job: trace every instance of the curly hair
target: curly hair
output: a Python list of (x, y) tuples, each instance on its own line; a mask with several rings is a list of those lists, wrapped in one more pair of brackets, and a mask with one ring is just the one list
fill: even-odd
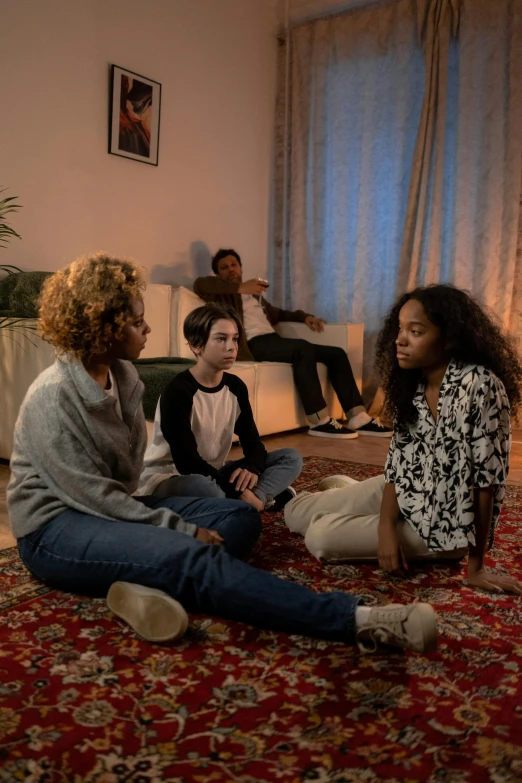
[(39, 327), (42, 338), (53, 345), (60, 351), (73, 354), (80, 360), (84, 360), (97, 353), (106, 352), (113, 338), (120, 339), (125, 325), (131, 314), (131, 300), (141, 298), (145, 285), (141, 270), (131, 259), (119, 259), (101, 252), (77, 259), (47, 279), (42, 289), (39, 301)]
[(399, 330), (399, 312), (407, 301), (414, 299), (420, 302), (428, 319), (439, 328), (448, 356), (463, 363), (481, 365), (493, 372), (503, 383), (513, 412), (515, 416), (521, 401), (522, 368), (515, 343), (512, 338), (503, 332), (494, 315), (484, 308), (468, 293), (449, 284), (435, 284), (425, 287), (420, 287), (401, 296), (388, 312), (377, 339), (375, 364), (385, 395), (385, 412), (391, 416), (399, 429), (415, 422), (417, 415), (413, 400), (419, 382), (423, 375), (422, 369), (401, 369), (396, 358), (396, 341)]

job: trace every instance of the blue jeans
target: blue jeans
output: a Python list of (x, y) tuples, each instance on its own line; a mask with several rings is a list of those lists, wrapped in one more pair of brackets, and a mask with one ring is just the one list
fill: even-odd
[[(264, 471), (260, 474), (257, 485), (252, 491), (265, 505), (291, 484), (301, 472), (303, 464), (302, 455), (294, 448), (284, 448), (268, 452)], [(193, 497), (226, 498), (225, 493), (213, 478), (199, 474), (172, 476), (158, 485), (154, 492), (154, 496), (159, 498), (189, 496)], [(241, 459), (228, 462), (218, 471), (222, 477), (227, 478), (237, 468), (244, 468), (245, 459)]]
[(248, 565), (234, 555), (245, 555), (261, 533), (261, 520), (257, 511), (242, 501), (184, 498), (166, 498), (143, 497), (135, 499), (153, 508), (168, 507), (199, 527), (218, 530), (225, 540), (224, 546), (205, 544), (188, 535), (171, 530), (137, 523), (111, 521), (70, 510), (65, 511), (52, 521), (18, 541), (19, 552), (24, 563), (34, 575), (52, 588), (104, 597), (112, 583), (119, 580), (136, 583), (160, 589), (177, 599), (189, 613), (202, 613), (251, 624), (257, 627), (337, 641), (353, 641), (355, 609), (360, 600), (348, 594), (337, 592), (318, 594), (296, 583), (284, 580)]

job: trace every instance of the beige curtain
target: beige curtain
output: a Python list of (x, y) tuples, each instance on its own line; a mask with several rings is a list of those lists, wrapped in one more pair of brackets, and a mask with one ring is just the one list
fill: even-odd
[[(515, 284), (520, 275), (517, 265), (517, 241), (522, 163), (522, 14), (520, 0), (418, 0), (419, 29), (426, 67), (425, 96), (412, 167), (408, 205), (397, 283), (398, 294), (417, 285), (446, 280), (472, 291), (494, 310), (507, 328), (516, 326), (519, 304)], [(452, 39), (455, 47), (456, 79), (453, 85), (448, 84)], [(445, 222), (448, 215), (448, 198), (452, 201), (451, 235)], [(453, 149), (448, 156), (448, 127), (452, 130)], [(444, 241), (451, 243), (450, 253), (444, 251)], [(452, 129), (449, 110), (457, 121)]]
[[(417, 285), (424, 278), (422, 267), (422, 246), (429, 220), (434, 229), (428, 234), (426, 251), (433, 263), (428, 272), (434, 281), (439, 279), (440, 270), (435, 268), (441, 256), (440, 233), (437, 229), (441, 225), (444, 173), (442, 162), (444, 158), (449, 63), (451, 38), (457, 35), (459, 16), (459, 0), (427, 0), (418, 4), (418, 22), (419, 38), (423, 51), (426, 71), (424, 99), (412, 164), (406, 219), (397, 282), (397, 290), (399, 294)], [(428, 197), (431, 188), (431, 206), (428, 210)]]
[[(371, 384), (371, 368), (374, 342), (383, 314), (393, 300), (406, 210), (410, 170), (424, 91), (423, 61), (418, 42), (415, 0), (389, 0), (345, 14), (302, 25), (291, 31), (290, 43), (289, 114), (278, 103), (279, 135), (281, 139), (281, 124), (287, 120), (288, 163), (286, 224), (275, 235), (274, 292), (277, 303), (294, 308), (300, 307), (334, 322), (352, 321), (365, 323), (365, 385)], [(280, 170), (276, 193), (285, 194)], [(285, 60), (282, 52), (279, 72), (282, 77)]]
[(278, 38), (277, 59), (277, 85), (275, 115), (273, 176), (272, 175), (271, 226), (272, 239), (271, 246), (271, 255), (269, 261), (269, 272), (272, 289), (272, 297), (276, 297), (279, 303), (283, 304), (286, 300), (285, 292), (289, 270), (287, 262), (288, 248), (287, 231), (288, 227), (289, 167), (290, 108), (289, 104), (290, 100), (291, 80), (288, 79), (288, 70), (290, 49), (286, 36), (282, 35)]
[(519, 218), (515, 266), (515, 270), (509, 329), (517, 340), (519, 345), (519, 349), (522, 354), (522, 185), (521, 187), (521, 195), (519, 207)]
[(383, 0), (340, 15), (310, 22), (293, 29), (290, 36), (289, 81), (285, 81), (284, 53), (281, 49), (280, 82), (286, 89), (278, 104), (279, 151), (286, 140), (290, 154), (287, 169), (287, 210), (282, 214), (283, 187), (281, 175), (275, 209), (284, 216), (276, 225), (274, 248), (274, 295), (279, 304), (307, 309), (334, 321), (360, 321), (365, 323), (365, 386), (369, 396), (373, 391), (371, 372), (375, 339), (384, 315), (398, 293), (415, 285), (439, 281), (452, 282), (480, 296), (513, 331), (522, 333), (522, 252), (517, 259), (522, 163), (522, 0)]

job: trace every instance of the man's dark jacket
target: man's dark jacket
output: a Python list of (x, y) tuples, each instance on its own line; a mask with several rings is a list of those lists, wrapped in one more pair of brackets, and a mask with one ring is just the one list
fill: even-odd
[[(196, 294), (206, 302), (215, 302), (231, 308), (238, 314), (241, 324), (244, 324), (242, 296), (238, 291), (239, 283), (225, 281), (215, 275), (197, 278), (194, 283), (193, 289)], [(272, 326), (283, 321), (289, 321), (304, 322), (309, 314), (301, 310), (291, 311), (278, 308), (272, 305), (263, 297), (255, 297), (258, 298), (268, 320)], [(254, 361), (244, 335), (239, 346), (237, 360), (242, 361)]]

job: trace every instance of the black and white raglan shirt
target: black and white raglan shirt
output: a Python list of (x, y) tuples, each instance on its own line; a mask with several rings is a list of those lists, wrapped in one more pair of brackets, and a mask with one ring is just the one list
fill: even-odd
[(417, 422), (400, 431), (394, 430), (385, 468), (385, 480), (395, 485), (397, 499), (402, 515), (432, 551), (446, 551), (475, 544), (474, 511), (474, 488), (494, 487), (494, 503), (489, 543), (490, 548), (503, 501), (508, 472), (511, 442), (510, 407), (504, 386), (495, 374), (482, 366), (452, 362), (448, 365), (440, 391), (435, 422), (426, 400), (424, 382), (419, 384), (413, 402), (418, 412)]
[(252, 412), (245, 383), (235, 375), (225, 372), (219, 385), (211, 388), (200, 385), (190, 371), (186, 370), (174, 378), (164, 389), (156, 409), (152, 441), (146, 452), (138, 491), (140, 495), (151, 495), (161, 482), (173, 475), (201, 474), (213, 478), (228, 497), (236, 498), (238, 494), (226, 478), (220, 475), (219, 469), (224, 465), (231, 446), (234, 433), (238, 436), (244, 455), (246, 468), (258, 476), (265, 469), (266, 451), (261, 442)]

